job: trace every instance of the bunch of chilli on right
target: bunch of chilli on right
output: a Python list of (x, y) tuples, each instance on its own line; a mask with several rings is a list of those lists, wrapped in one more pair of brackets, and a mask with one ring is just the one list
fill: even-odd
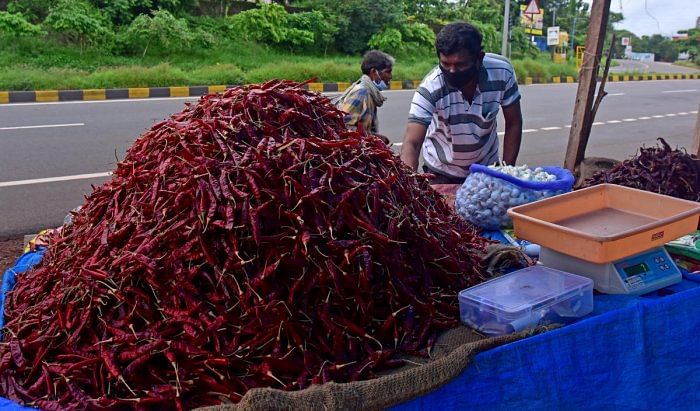
[(581, 188), (584, 188), (604, 183), (610, 183), (652, 192), (692, 201), (700, 202), (700, 158), (679, 149), (672, 149), (663, 138), (658, 138), (660, 144), (655, 147), (640, 148), (638, 154), (632, 158), (624, 161), (609, 170), (603, 170), (598, 172), (584, 182)]

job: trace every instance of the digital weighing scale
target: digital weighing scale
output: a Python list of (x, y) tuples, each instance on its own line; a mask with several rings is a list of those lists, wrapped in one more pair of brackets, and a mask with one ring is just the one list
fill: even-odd
[(540, 251), (539, 261), (542, 265), (591, 278), (594, 282), (594, 287), (597, 291), (608, 294), (621, 294), (640, 295), (655, 291), (681, 281), (682, 274), (665, 249), (661, 247), (639, 253), (613, 262), (600, 264), (587, 261), (546, 248), (542, 247)]
[(603, 293), (638, 295), (648, 293), (681, 281), (682, 276), (677, 266), (664, 248), (665, 244), (696, 230), (700, 216), (700, 204), (659, 194), (611, 184), (602, 184), (512, 208), (507, 211), (513, 219), (516, 237), (541, 245), (539, 262), (544, 266), (587, 277), (593, 280), (595, 289)]

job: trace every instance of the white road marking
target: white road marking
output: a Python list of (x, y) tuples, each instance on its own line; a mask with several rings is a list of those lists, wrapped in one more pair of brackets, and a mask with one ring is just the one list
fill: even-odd
[(7, 187), (28, 185), (46, 183), (66, 181), (75, 180), (90, 179), (106, 177), (111, 175), (111, 172), (103, 172), (101, 173), (83, 174), (64, 176), (35, 179), (12, 181), (0, 182), (0, 187)]
[(392, 143), (392, 147), (393, 146), (399, 147), (403, 145), (403, 143), (401, 142), (397, 143)]
[(571, 128), (573, 126), (569, 125), (566, 125), (563, 127), (567, 128)]
[(506, 133), (504, 132), (497, 132), (498, 137), (499, 136), (502, 136)]
[(591, 124), (594, 126), (603, 125), (606, 123), (604, 122), (595, 122)]
[(627, 119), (623, 119), (623, 121), (628, 122), (633, 122), (638, 120), (635, 118), (625, 118)]
[(530, 133), (535, 132), (538, 130), (536, 129), (525, 129), (521, 131), (523, 132), (521, 133)]
[(662, 93), (682, 93), (695, 92), (698, 90), (696, 89), (687, 89), (683, 90), (672, 90), (662, 91)]
[(673, 113), (669, 113), (669, 114), (664, 115), (667, 117), (674, 117), (677, 115)]
[(688, 113), (686, 112), (680, 112), (676, 114), (680, 115), (688, 115)]
[(544, 127), (540, 129), (543, 130), (548, 131), (555, 130), (560, 130), (561, 128), (562, 127), (553, 126), (551, 127)]
[(0, 130), (8, 130), (31, 129), (48, 128), (65, 127), (69, 127), (84, 126), (86, 123), (69, 123), (65, 124), (54, 124), (42, 125), (24, 126), (4, 127), (0, 127)]
[(694, 110), (692, 111), (689, 112), (693, 114), (698, 114), (698, 110)]
[(619, 120), (609, 120), (611, 121), (607, 121), (607, 123), (612, 124), (621, 123), (621, 121)]
[(642, 120), (647, 120), (652, 118), (648, 116), (642, 116), (644, 117), (640, 117), (637, 119)]
[(607, 94), (607, 96), (621, 96), (626, 94), (624, 93), (611, 93)]
[(108, 103), (139, 102), (155, 101), (180, 100), (189, 100), (193, 102), (197, 101), (200, 97), (163, 97), (161, 98), (145, 98), (123, 99), (97, 100), (91, 100), (83, 101), (84, 100), (75, 101), (44, 102), (36, 103), (28, 102), (30, 103), (16, 103), (0, 104), (0, 108), (16, 107), (20, 106), (51, 105), (79, 104)]
[(665, 116), (661, 115), (654, 115), (651, 117), (656, 118), (662, 118)]

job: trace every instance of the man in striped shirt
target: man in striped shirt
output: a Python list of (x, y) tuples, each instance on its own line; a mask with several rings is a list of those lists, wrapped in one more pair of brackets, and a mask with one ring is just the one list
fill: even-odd
[(520, 96), (514, 70), (508, 60), (500, 56), (484, 53), (482, 47), (482, 36), (474, 26), (461, 22), (446, 25), (436, 37), (436, 49), (440, 63), (423, 80), (413, 97), (401, 152), (401, 159), (416, 171), (422, 147), (425, 172), (436, 174), (433, 184), (458, 184), (463, 182), (469, 172), (469, 166), (474, 163), (491, 164), (499, 161), (499, 145), (496, 122), (499, 107), (503, 108), (505, 127), (503, 150), (503, 160), (509, 164), (515, 164), (519, 151), (522, 134), (522, 117), (520, 107)]

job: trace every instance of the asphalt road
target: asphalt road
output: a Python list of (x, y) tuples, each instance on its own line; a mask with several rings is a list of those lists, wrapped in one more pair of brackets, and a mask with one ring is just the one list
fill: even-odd
[(645, 62), (619, 59), (614, 61), (618, 62), (619, 66), (611, 67), (610, 72), (625, 72), (648, 73), (671, 73), (676, 74), (695, 73), (699, 70), (663, 62)]
[[(148, 99), (119, 101), (0, 105), (0, 239), (31, 233), (43, 228), (60, 225), (68, 211), (82, 202), (84, 195), (91, 191), (91, 185), (98, 185), (107, 179), (106, 172), (112, 170), (136, 137), (156, 122), (182, 109), (185, 99)], [(700, 99), (700, 80), (654, 81), (608, 83), (606, 89), (610, 94), (604, 99), (597, 116), (586, 155), (622, 159), (632, 156), (641, 145), (654, 145), (656, 137), (664, 137), (673, 146), (690, 147)], [(524, 118), (523, 144), (518, 162), (530, 165), (562, 164), (567, 143), (577, 84), (547, 84), (521, 87)], [(380, 110), (380, 131), (397, 144), (401, 142), (412, 91), (389, 91), (387, 95), (389, 99)], [(498, 130), (503, 130), (503, 120), (500, 116)]]

